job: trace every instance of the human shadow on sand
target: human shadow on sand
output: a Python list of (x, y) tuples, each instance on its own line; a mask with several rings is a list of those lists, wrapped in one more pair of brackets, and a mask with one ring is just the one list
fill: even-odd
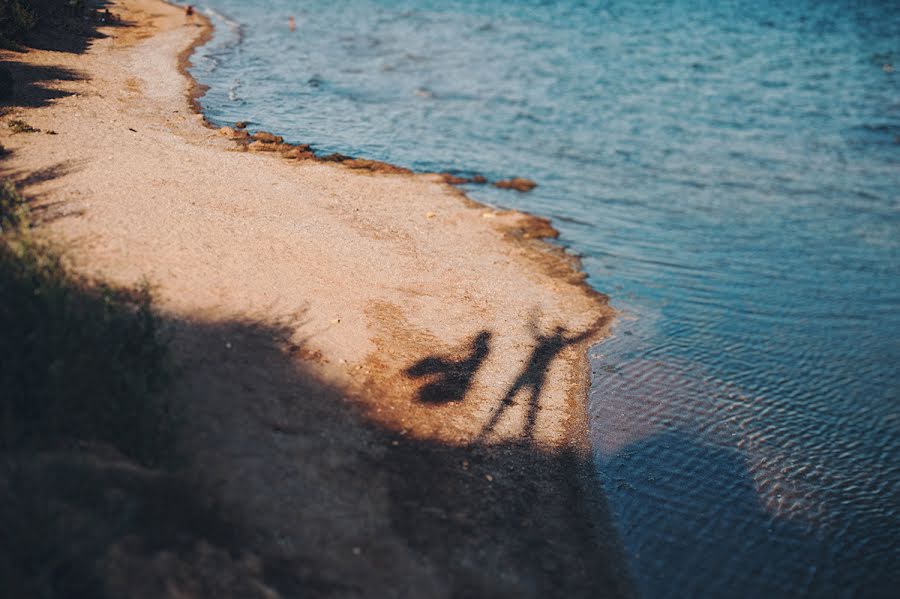
[(480, 434), (478, 439), (482, 440), (493, 431), (506, 411), (516, 403), (516, 397), (524, 392), (528, 403), (527, 412), (523, 434), (524, 438), (532, 438), (539, 409), (539, 402), (546, 379), (547, 373), (552, 363), (566, 347), (577, 344), (587, 339), (596, 332), (597, 326), (578, 334), (569, 334), (564, 326), (556, 326), (551, 334), (540, 333), (536, 324), (532, 323), (531, 328), (535, 344), (524, 368), (509, 388)]
[(475, 375), (490, 352), (491, 331), (483, 330), (470, 341), (468, 353), (462, 358), (455, 358), (451, 356), (428, 356), (408, 368), (404, 373), (411, 378), (426, 378), (431, 380), (419, 389), (418, 398), (419, 402), (432, 404), (449, 403), (463, 400), (471, 387)]

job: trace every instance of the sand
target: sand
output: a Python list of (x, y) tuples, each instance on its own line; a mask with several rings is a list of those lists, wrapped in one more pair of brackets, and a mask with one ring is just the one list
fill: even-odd
[(589, 377), (586, 349), (605, 335), (612, 313), (604, 297), (585, 285), (576, 260), (540, 238), (555, 233), (542, 218), (479, 206), (438, 176), (366, 172), (336, 164), (243, 150), (207, 125), (191, 106), (195, 85), (182, 71), (191, 47), (209, 33), (204, 22), (156, 0), (119, 1), (110, 7), (123, 23), (103, 29), (86, 52), (32, 50), (22, 55), (3, 52), (20, 84), (10, 116), (56, 134), (0, 132), (0, 142), (13, 152), (1, 165), (34, 200), (41, 220), (36, 233), (64, 246), (76, 269), (120, 285), (148, 280), (171, 332), (178, 376), (172, 390), (184, 412), (186, 469), (240, 517), (249, 549), (266, 561), (271, 584), (282, 593), (345, 596), (621, 596), (629, 593), (589, 455), (585, 402)]

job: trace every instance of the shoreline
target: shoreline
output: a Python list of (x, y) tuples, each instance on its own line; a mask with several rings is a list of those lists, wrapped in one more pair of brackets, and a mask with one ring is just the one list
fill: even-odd
[[(559, 232), (548, 218), (515, 209), (496, 209), (472, 199), (459, 185), (473, 182), (469, 180), (453, 182), (451, 172), (419, 172), (387, 162), (356, 156), (345, 156), (348, 162), (362, 161), (363, 166), (355, 166), (317, 155), (299, 157), (300, 160), (337, 164), (350, 170), (435, 179), (460, 196), (461, 201), (474, 208), (484, 210), (492, 210), (496, 213), (516, 215), (526, 221), (508, 232), (518, 241), (530, 241), (540, 245), (540, 252), (547, 257), (538, 262), (543, 265), (548, 276), (562, 279), (593, 298), (608, 311), (600, 318), (583, 353), (584, 384), (581, 393), (586, 405), (591, 383), (587, 349), (608, 337), (616, 312), (608, 304), (609, 296), (586, 283), (587, 274), (582, 269), (580, 256), (567, 253), (564, 248), (545, 241), (559, 237)], [(200, 11), (195, 11), (195, 18), (201, 22), (200, 34), (178, 55), (178, 72), (190, 83), (187, 98), (191, 109), (202, 118), (202, 124), (210, 130), (222, 134), (227, 125), (220, 127), (208, 120), (199, 101), (210, 88), (195, 79), (188, 70), (192, 67), (191, 59), (197, 49), (210, 42), (215, 37), (215, 29), (210, 19)], [(306, 143), (278, 142), (287, 151), (299, 148), (310, 148)], [(246, 144), (241, 144), (244, 140), (225, 135), (229, 139), (237, 143), (242, 151), (247, 151)], [(169, 0), (158, 0), (181, 11), (183, 6)], [(272, 132), (262, 131), (260, 133), (283, 139), (276, 130)], [(520, 179), (513, 176), (510, 180)]]
[[(489, 182), (483, 175), (460, 176), (448, 171), (441, 172), (419, 171), (384, 161), (334, 153), (324, 156), (314, 153), (310, 144), (285, 142), (283, 136), (270, 132), (261, 130), (251, 134), (246, 129), (246, 124), (238, 127), (233, 124), (217, 125), (208, 120), (199, 101), (210, 87), (197, 81), (189, 71), (192, 65), (191, 60), (197, 49), (211, 41), (215, 34), (215, 28), (210, 18), (200, 12), (195, 12), (195, 18), (199, 20), (202, 28), (199, 36), (178, 55), (178, 70), (190, 84), (188, 99), (193, 111), (202, 117), (204, 126), (223, 135), (234, 142), (241, 151), (253, 150), (280, 153), (285, 157), (320, 162), (337, 163), (350, 169), (404, 175), (423, 175), (435, 177), (461, 193), (463, 200), (476, 207), (487, 209), (491, 207), (471, 199), (460, 186), (468, 184), (475, 185), (491, 185), (498, 188), (527, 193), (537, 186), (536, 182), (526, 178), (515, 176)], [(530, 227), (529, 236), (538, 239), (558, 238), (559, 233), (552, 225), (550, 219), (519, 210), (508, 210), (534, 219), (534, 224)], [(563, 260), (571, 260), (569, 267), (576, 276), (586, 276), (581, 267), (580, 257), (565, 253)], [(608, 296), (587, 284), (587, 291), (596, 294), (599, 302), (608, 306)], [(184, 7), (171, 0), (160, 0), (179, 10)], [(255, 147), (253, 143), (261, 135), (266, 145)]]
[[(197, 111), (202, 87), (186, 72), (192, 52), (212, 35), (210, 23), (186, 32), (180, 8), (154, 0), (114, 4), (139, 26), (97, 42), (83, 58), (29, 51), (22, 62), (53, 63), (88, 73), (84, 79), (55, 80), (66, 92), (53, 101), (19, 110), (40, 125), (53, 124), (59, 136), (27, 138), (2, 135), (14, 151), (9, 161), (18, 172), (56, 171), (22, 184), (53, 217), (38, 232), (70, 246), (77, 267), (124, 285), (148, 276), (174, 329), (176, 356), (185, 374), (174, 393), (186, 404), (192, 471), (257, 530), (251, 545), (261, 555), (307, 565), (335, 580), (350, 577), (362, 582), (360, 595), (392, 588), (441, 596), (467, 589), (496, 594), (629, 594), (611, 523), (602, 521), (603, 495), (591, 472), (586, 399), (590, 381), (586, 349), (606, 335), (613, 312), (605, 297), (586, 283), (577, 258), (542, 240), (557, 234), (546, 218), (481, 206), (437, 175), (385, 173), (297, 158), (290, 160), (235, 150)], [(374, 557), (346, 565), (348, 554), (389, 555), (389, 567)], [(497, 405), (496, 396), (508, 387), (518, 402)], [(194, 112), (180, 115), (179, 96)], [(198, 334), (198, 323), (220, 332)], [(361, 264), (370, 270), (360, 282)], [(447, 537), (460, 546), (444, 547)]]

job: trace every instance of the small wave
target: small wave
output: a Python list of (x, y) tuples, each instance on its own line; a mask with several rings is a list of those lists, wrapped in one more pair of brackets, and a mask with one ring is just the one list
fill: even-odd
[(222, 49), (231, 49), (243, 42), (245, 36), (244, 27), (241, 23), (210, 7), (203, 7), (202, 12), (212, 20), (214, 25), (215, 31), (212, 43), (218, 46)]

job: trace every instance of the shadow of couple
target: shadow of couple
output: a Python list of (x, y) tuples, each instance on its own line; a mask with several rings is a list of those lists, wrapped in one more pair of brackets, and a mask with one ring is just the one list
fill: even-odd
[[(524, 367), (505, 393), (478, 437), (480, 441), (493, 431), (507, 410), (517, 404), (516, 397), (524, 393), (527, 409), (523, 433), (527, 438), (533, 435), (539, 409), (539, 402), (551, 364), (566, 347), (582, 342), (595, 333), (603, 323), (599, 322), (582, 333), (572, 334), (563, 326), (557, 326), (548, 334), (542, 333), (533, 321), (530, 325), (534, 345)], [(403, 371), (409, 378), (428, 378), (428, 382), (419, 389), (418, 401), (428, 404), (444, 404), (462, 401), (470, 390), (475, 376), (489, 354), (493, 332), (483, 329), (469, 341), (467, 352), (462, 357), (433, 355), (423, 359)]]

